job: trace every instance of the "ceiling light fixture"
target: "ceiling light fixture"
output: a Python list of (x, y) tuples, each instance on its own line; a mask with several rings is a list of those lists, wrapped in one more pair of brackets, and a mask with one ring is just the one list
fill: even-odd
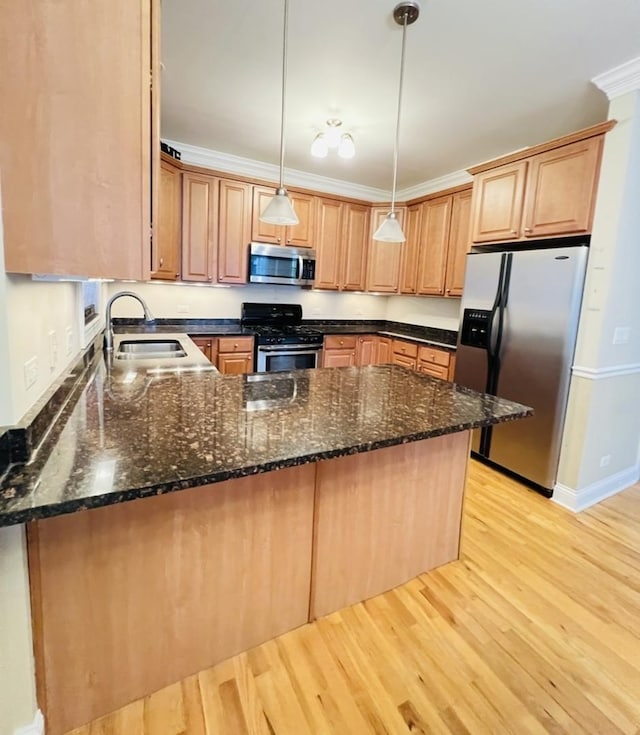
[(326, 157), (330, 148), (337, 148), (338, 155), (343, 158), (352, 158), (355, 154), (355, 146), (352, 135), (348, 133), (341, 134), (339, 129), (342, 125), (342, 121), (336, 118), (332, 118), (326, 121), (327, 130), (317, 134), (311, 146), (311, 155), (315, 157), (322, 158)]
[(396, 129), (394, 148), (392, 193), (391, 210), (373, 236), (373, 240), (388, 242), (404, 242), (406, 238), (398, 221), (395, 206), (400, 122), (406, 38), (406, 32), (407, 26), (413, 24), (418, 18), (420, 10), (418, 3), (413, 0), (405, 0), (394, 7), (393, 16), (396, 23), (402, 26), (403, 30), (397, 114)]
[(259, 217), (260, 221), (278, 225), (299, 225), (299, 220), (294, 210), (293, 205), (284, 186), (284, 156), (285, 142), (284, 138), (285, 120), (287, 57), (288, 13), (288, 0), (284, 0), (284, 17), (283, 40), (282, 69), (281, 108), (280, 153), (280, 164), (279, 185), (275, 195)]

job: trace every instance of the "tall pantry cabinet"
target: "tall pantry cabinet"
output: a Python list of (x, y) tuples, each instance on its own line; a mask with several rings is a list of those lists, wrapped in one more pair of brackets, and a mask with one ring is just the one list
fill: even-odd
[(158, 0), (93, 0), (81, 3), (70, 0), (29, 0), (6, 3), (1, 24), (0, 43), (7, 72), (1, 75), (0, 88), (5, 102), (0, 120), (0, 161), (6, 270), (10, 272), (140, 279), (149, 278), (152, 205), (152, 177), (157, 173), (159, 161), (157, 98), (152, 87), (152, 60), (157, 57), (158, 23)]

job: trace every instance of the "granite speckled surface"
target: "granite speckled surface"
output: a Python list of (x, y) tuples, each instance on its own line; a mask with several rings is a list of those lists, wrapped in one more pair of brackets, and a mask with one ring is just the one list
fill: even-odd
[[(312, 320), (304, 319), (302, 323), (324, 334), (367, 334), (374, 333), (414, 340), (443, 347), (449, 350), (456, 350), (457, 332), (452, 330), (381, 320)], [(150, 333), (182, 332), (193, 335), (230, 336), (253, 335), (254, 331), (250, 328), (241, 328), (239, 320), (225, 319), (157, 319), (151, 326), (140, 319), (118, 318), (113, 321), (115, 332)]]
[(139, 375), (127, 384), (106, 372), (102, 357), (98, 356), (29, 463), (12, 466), (0, 483), (0, 526), (82, 510), (344, 455), (361, 452), (532, 415), (530, 408), (485, 395), (395, 365), (322, 369), (250, 375), (187, 374)]

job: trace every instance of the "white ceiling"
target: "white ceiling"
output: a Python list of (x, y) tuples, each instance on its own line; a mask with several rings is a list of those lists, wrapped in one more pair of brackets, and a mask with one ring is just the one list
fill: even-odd
[[(605, 96), (589, 79), (640, 55), (640, 1), (628, 0), (422, 0), (419, 20), (408, 28), (398, 179), (400, 190), (520, 148), (533, 145), (606, 119), (608, 104)], [(390, 191), (402, 30), (391, 18), (395, 0), (290, 0), (285, 167)], [(279, 163), (279, 139), (283, 0), (162, 0), (162, 137), (272, 164)], [(357, 151), (354, 159), (342, 160), (332, 153), (325, 159), (313, 159), (308, 152), (313, 137), (329, 116), (343, 119), (343, 128), (353, 134)]]

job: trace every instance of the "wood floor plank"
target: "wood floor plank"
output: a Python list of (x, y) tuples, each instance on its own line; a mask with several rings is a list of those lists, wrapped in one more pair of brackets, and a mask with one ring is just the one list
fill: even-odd
[(640, 735), (640, 484), (576, 516), (486, 466), (472, 462), (466, 488), (460, 560), (418, 577), (393, 590), (299, 628), (75, 731), (73, 735), (417, 735), (578, 735)]

